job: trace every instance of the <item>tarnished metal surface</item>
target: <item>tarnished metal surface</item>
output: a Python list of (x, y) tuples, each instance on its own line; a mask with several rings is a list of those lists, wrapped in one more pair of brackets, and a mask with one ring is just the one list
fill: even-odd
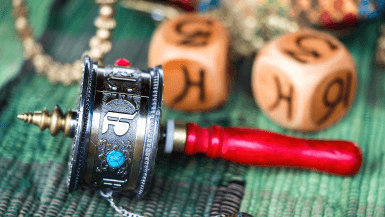
[(146, 72), (130, 67), (110, 67), (100, 68), (87, 56), (84, 63), (84, 75), (78, 107), (78, 116), (72, 156), (70, 162), (69, 190), (73, 191), (82, 186), (87, 186), (99, 190), (127, 193), (133, 193), (140, 198), (144, 196), (149, 187), (155, 162), (157, 150), (161, 110), (163, 82), (162, 67), (155, 67)]

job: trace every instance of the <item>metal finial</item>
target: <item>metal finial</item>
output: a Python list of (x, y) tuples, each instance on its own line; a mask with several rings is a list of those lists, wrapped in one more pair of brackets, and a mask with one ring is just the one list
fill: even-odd
[(64, 132), (65, 136), (69, 137), (73, 136), (76, 119), (77, 112), (72, 110), (68, 110), (66, 114), (63, 113), (60, 107), (56, 105), (50, 114), (46, 107), (42, 111), (28, 112), (17, 115), (17, 118), (25, 122), (38, 126), (42, 131), (47, 128), (49, 128), (49, 131), (52, 136), (56, 136), (60, 131)]

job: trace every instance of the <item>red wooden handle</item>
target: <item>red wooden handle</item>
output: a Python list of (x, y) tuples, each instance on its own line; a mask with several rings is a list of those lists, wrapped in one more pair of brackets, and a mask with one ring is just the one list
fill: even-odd
[(256, 129), (242, 128), (224, 128), (215, 125), (208, 128), (202, 128), (194, 123), (187, 123), (187, 138), (184, 151), (185, 155), (193, 155), (197, 153), (203, 153), (212, 159), (221, 158), (230, 161), (242, 164), (268, 166), (275, 166), (292, 167), (315, 170), (333, 174), (347, 176), (356, 174), (360, 169), (362, 162), (362, 154), (359, 147), (351, 141), (311, 140), (292, 137), (266, 131)]

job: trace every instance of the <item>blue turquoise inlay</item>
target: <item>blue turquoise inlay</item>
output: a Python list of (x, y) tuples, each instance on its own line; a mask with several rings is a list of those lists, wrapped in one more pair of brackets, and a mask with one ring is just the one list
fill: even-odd
[(121, 166), (125, 161), (125, 157), (123, 153), (119, 151), (115, 150), (107, 154), (107, 161), (108, 165), (114, 168), (117, 168)]

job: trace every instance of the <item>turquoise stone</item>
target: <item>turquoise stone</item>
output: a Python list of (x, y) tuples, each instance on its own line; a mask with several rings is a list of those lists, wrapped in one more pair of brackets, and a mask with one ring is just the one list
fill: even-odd
[(115, 150), (107, 154), (107, 164), (110, 166), (114, 168), (117, 168), (121, 166), (125, 161), (126, 160), (124, 154), (122, 152)]

